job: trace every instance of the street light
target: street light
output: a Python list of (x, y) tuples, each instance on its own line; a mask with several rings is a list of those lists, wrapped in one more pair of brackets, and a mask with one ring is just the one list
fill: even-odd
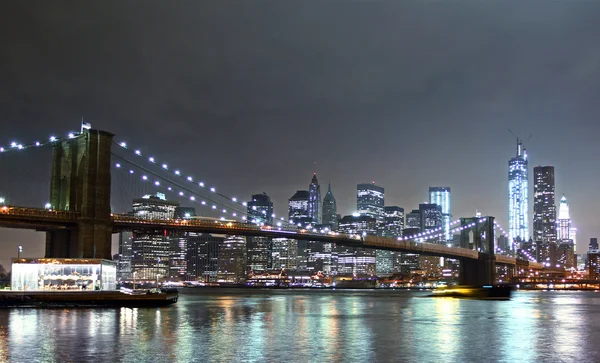
[(22, 251), (23, 250), (21, 245), (19, 245), (18, 248), (18, 258), (20, 258), (20, 255)]
[(0, 204), (4, 204), (5, 202), (5, 198), (4, 197), (0, 197)]

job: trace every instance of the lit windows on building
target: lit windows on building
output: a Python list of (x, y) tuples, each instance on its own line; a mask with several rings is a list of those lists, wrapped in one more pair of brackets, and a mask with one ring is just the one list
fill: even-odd
[(332, 230), (337, 230), (338, 226), (338, 222), (337, 207), (336, 200), (333, 194), (331, 189), (331, 185), (329, 184), (327, 192), (323, 200), (322, 216), (322, 220), (324, 225), (328, 225)]
[(252, 195), (252, 200), (247, 203), (247, 219), (248, 223), (273, 225), (273, 203), (270, 198), (265, 192), (261, 194), (256, 194)]
[(186, 267), (187, 280), (196, 280), (206, 282), (217, 282), (218, 266), (219, 251), (225, 240), (224, 236), (205, 234), (199, 234), (192, 232), (188, 232), (187, 251), (186, 258), (187, 262)]
[(451, 214), (451, 191), (450, 187), (429, 187), (429, 204), (436, 204), (441, 207), (442, 217), (442, 224), (444, 235), (443, 241), (449, 241), (452, 237), (450, 233), (450, 225), (452, 217)]
[(404, 228), (404, 209), (400, 207), (396, 206), (384, 206), (384, 214), (383, 231), (382, 235), (386, 237), (395, 238), (402, 236), (402, 231)]
[(373, 183), (357, 184), (357, 214), (366, 215), (374, 218), (378, 221), (382, 221), (384, 217), (384, 188), (378, 186)]
[(508, 187), (509, 207), (509, 237), (513, 246), (516, 241), (527, 241), (529, 237), (528, 186), (528, 168), (527, 153), (520, 141), (517, 141), (517, 152), (516, 156), (510, 159), (509, 164)]
[(312, 224), (321, 224), (322, 219), (321, 208), (321, 202), (320, 186), (317, 177), (315, 172), (309, 186), (309, 196), (308, 211), (308, 215), (310, 219)]
[(243, 283), (246, 279), (246, 245), (245, 238), (240, 236), (227, 236), (219, 250), (217, 281), (221, 282), (236, 283)]
[(302, 190), (296, 192), (288, 201), (289, 210), (288, 211), (288, 215), (290, 222), (303, 227), (312, 223), (312, 221), (309, 215), (308, 204), (309, 206), (309, 192)]
[(554, 167), (550, 166), (536, 166), (534, 169), (534, 184), (533, 225), (534, 241), (540, 246), (544, 246), (550, 243), (556, 243), (557, 239), (556, 220), (555, 189)]
[(420, 216), (421, 222), (421, 230), (424, 231), (441, 227), (442, 225), (442, 218), (443, 218), (441, 206), (434, 204), (423, 203), (419, 205)]
[(420, 230), (421, 228), (421, 214), (419, 210), (412, 210), (411, 212), (406, 215), (406, 219), (405, 228), (416, 228)]
[(174, 201), (167, 201), (163, 193), (156, 193), (156, 195), (146, 195), (133, 201), (133, 213), (135, 217), (143, 219), (155, 220), (164, 219), (173, 219), (174, 217), (175, 210), (179, 205), (179, 203)]

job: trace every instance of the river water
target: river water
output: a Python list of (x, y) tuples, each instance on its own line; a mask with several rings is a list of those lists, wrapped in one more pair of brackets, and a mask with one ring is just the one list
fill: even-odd
[(371, 290), (304, 291), (292, 290), (218, 290), (187, 289), (181, 292), (179, 302), (173, 306), (160, 308), (82, 309), (0, 309), (0, 361), (15, 362), (335, 362), (600, 362), (600, 292), (517, 292), (511, 301), (484, 301), (423, 297), (423, 292)]

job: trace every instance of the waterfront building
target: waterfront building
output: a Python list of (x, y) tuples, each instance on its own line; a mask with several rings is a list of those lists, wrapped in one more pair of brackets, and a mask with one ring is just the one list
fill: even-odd
[(374, 218), (379, 223), (383, 222), (384, 216), (384, 201), (385, 197), (384, 188), (376, 185), (372, 183), (357, 184), (357, 214), (364, 215)]
[(233, 283), (241, 283), (245, 282), (247, 276), (246, 271), (246, 242), (243, 236), (226, 236), (224, 242), (219, 250), (218, 261), (217, 281)]
[(509, 211), (508, 215), (509, 223), (509, 238), (513, 247), (515, 242), (526, 241), (530, 238), (529, 233), (528, 190), (528, 164), (527, 153), (521, 142), (517, 138), (517, 155), (509, 160), (508, 189)]
[[(246, 239), (246, 252), (247, 260), (246, 265), (248, 272), (260, 273), (268, 270), (272, 264), (272, 238), (267, 237), (249, 236)], [(249, 223), (273, 225), (273, 203), (270, 198), (266, 193), (252, 195), (252, 200), (247, 203), (247, 211), (248, 217), (247, 219)]]
[[(170, 274), (171, 240), (166, 230), (157, 230), (153, 231), (143, 230), (138, 231), (134, 230), (132, 234), (132, 251), (131, 266), (132, 274), (136, 274), (136, 279), (143, 280), (155, 280), (161, 277), (168, 277)], [(147, 195), (133, 201), (133, 215), (139, 218), (153, 220), (170, 219), (174, 218), (175, 211), (179, 204), (178, 202), (166, 200), (163, 194), (158, 193), (155, 195)]]
[(448, 241), (452, 239), (450, 232), (450, 224), (452, 220), (451, 209), (451, 191), (450, 187), (429, 187), (429, 204), (436, 204), (440, 206), (442, 215), (442, 225), (444, 234), (443, 241)]
[[(402, 231), (404, 228), (404, 209), (397, 206), (384, 206), (384, 219), (381, 230), (381, 235), (385, 237), (394, 238), (402, 236)], [(397, 257), (401, 252), (397, 252), (382, 250), (376, 250), (376, 272), (378, 276), (384, 276), (399, 272), (400, 265)]]
[[(344, 246), (336, 246), (337, 263), (336, 270), (338, 274), (367, 275), (374, 275), (376, 272), (376, 253), (373, 249), (356, 248)], [(349, 215), (340, 219), (338, 232), (346, 234), (364, 236), (371, 235), (375, 235), (377, 231), (377, 222), (375, 218), (367, 215)]]
[(598, 250), (594, 250), (592, 251), (588, 251), (587, 257), (588, 259), (588, 278), (591, 280), (600, 280), (600, 251)]
[(331, 188), (331, 184), (328, 185), (328, 190), (323, 200), (322, 217), (322, 221), (324, 225), (328, 225), (331, 230), (335, 231), (338, 227), (338, 222), (337, 207), (336, 200), (332, 192)]
[(297, 268), (298, 245), (296, 240), (285, 238), (274, 238), (272, 242), (272, 268), (275, 270), (284, 269), (290, 271), (295, 271)]
[(557, 236), (558, 241), (564, 241), (570, 239), (571, 227), (571, 222), (569, 208), (566, 197), (563, 195), (560, 201), (558, 218), (557, 225), (558, 223)]
[(133, 235), (131, 231), (124, 231), (119, 233), (119, 249), (117, 265), (117, 280), (130, 280), (132, 277), (132, 265), (131, 267), (132, 251)]
[(186, 260), (187, 262), (186, 280), (194, 280), (206, 282), (216, 282), (218, 278), (219, 258), (219, 251), (225, 240), (225, 235), (198, 234), (190, 231), (188, 235)]
[[(171, 247), (170, 247), (169, 270), (169, 276), (173, 279), (180, 279), (185, 280), (187, 272), (187, 246), (190, 234), (191, 233), (178, 231), (170, 234), (169, 238)], [(189, 207), (183, 207), (177, 206), (174, 211), (174, 219), (189, 219), (196, 216), (195, 208)]]
[(311, 182), (309, 186), (309, 192), (308, 215), (312, 224), (321, 224), (322, 222), (321, 206), (322, 202), (321, 199), (320, 186), (315, 172), (313, 175)]

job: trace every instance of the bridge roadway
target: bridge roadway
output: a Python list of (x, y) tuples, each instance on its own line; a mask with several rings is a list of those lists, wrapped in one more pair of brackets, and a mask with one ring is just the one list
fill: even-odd
[[(289, 238), (299, 240), (306, 240), (330, 243), (351, 247), (370, 248), (451, 258), (460, 260), (464, 259), (477, 260), (481, 257), (478, 251), (457, 247), (450, 247), (441, 244), (423, 243), (418, 243), (414, 241), (372, 236), (349, 235), (332, 232), (325, 234), (313, 233), (306, 230), (299, 230), (295, 228), (262, 226), (230, 221), (193, 219), (177, 220), (155, 220), (141, 219), (126, 215), (112, 214), (113, 232), (132, 230), (169, 230), (234, 235), (271, 237), (272, 238)], [(34, 229), (42, 231), (58, 229), (74, 228), (77, 224), (78, 214), (74, 212), (7, 206), (2, 206), (0, 210), (0, 227), (30, 229)], [(495, 255), (495, 263), (506, 265), (516, 265), (536, 269), (543, 269), (542, 264), (526, 261), (503, 255)]]

